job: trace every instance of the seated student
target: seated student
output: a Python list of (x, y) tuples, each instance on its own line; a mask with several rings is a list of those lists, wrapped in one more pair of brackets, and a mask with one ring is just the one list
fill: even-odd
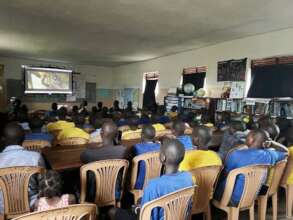
[(184, 159), (181, 163), (179, 169), (181, 171), (188, 171), (196, 168), (208, 166), (218, 165), (222, 165), (222, 161), (221, 159), (216, 152), (209, 150), (208, 149), (208, 144), (212, 137), (210, 129), (207, 127), (202, 125), (194, 128), (193, 131), (192, 137), (194, 146), (196, 146), (198, 150), (197, 150), (186, 152)]
[[(105, 122), (102, 127), (101, 130), (102, 144), (100, 145), (96, 145), (92, 144), (87, 147), (85, 151), (81, 153), (80, 159), (82, 163), (86, 164), (91, 162), (109, 159), (128, 159), (129, 157), (128, 151), (126, 147), (119, 145), (115, 146), (115, 139), (118, 133), (118, 129), (116, 125), (112, 122)], [(89, 176), (89, 183), (87, 197), (86, 201), (93, 201), (93, 195), (94, 197), (96, 191), (95, 188), (95, 180), (93, 176)], [(120, 193), (117, 192), (116, 196), (119, 197)]]
[(97, 107), (99, 113), (100, 111), (101, 113), (103, 106), (103, 102), (99, 101), (97, 104), (98, 108)]
[(121, 139), (124, 140), (128, 140), (133, 139), (140, 138), (141, 133), (141, 129), (138, 129), (138, 121), (139, 119), (135, 117), (132, 117), (127, 120), (128, 127), (129, 125), (130, 130), (127, 130), (122, 132), (122, 136)]
[(55, 103), (52, 103), (51, 107), (51, 111), (48, 111), (45, 116), (47, 117), (45, 118), (50, 117), (57, 117), (58, 115), (58, 107), (57, 103), (53, 102)]
[(70, 138), (83, 138), (89, 140), (90, 138), (89, 134), (83, 130), (84, 125), (85, 121), (85, 119), (83, 115), (79, 114), (73, 118), (74, 123), (76, 127), (72, 127), (64, 129), (60, 132), (57, 138), (59, 140)]
[[(156, 132), (153, 126), (151, 125), (144, 125), (142, 129), (141, 138), (141, 143), (136, 144), (134, 147), (134, 156), (140, 155), (148, 152), (155, 151), (159, 151), (160, 149), (160, 143), (156, 142), (155, 141)], [(139, 164), (137, 182), (136, 180), (135, 189), (142, 189), (143, 187), (144, 180), (145, 176), (145, 165), (143, 162)]]
[(272, 122), (266, 122), (268, 123), (259, 124), (259, 127), (267, 132), (268, 132), (269, 135), (272, 140), (276, 141), (280, 134), (280, 130), (278, 126), (279, 125), (277, 125)]
[(35, 116), (29, 120), (29, 125), (31, 129), (31, 133), (26, 134), (25, 139), (26, 140), (43, 140), (47, 141), (51, 143), (53, 139), (53, 137), (51, 134), (42, 132), (42, 130), (44, 123), (39, 117)]
[[(223, 173), (218, 183), (215, 193), (215, 197), (218, 201), (221, 199), (225, 186), (227, 176), (229, 172), (237, 168), (245, 167), (245, 166), (261, 164), (272, 165), (276, 164), (279, 161), (284, 159), (287, 155), (287, 149), (273, 142), (272, 148), (273, 147), (276, 149), (268, 148), (267, 145), (267, 135), (265, 131), (261, 129), (257, 129), (250, 132), (247, 137), (246, 142), (248, 149), (236, 150), (227, 157), (225, 161)], [(237, 205), (239, 202), (243, 191), (244, 183), (244, 179), (242, 175), (237, 178), (231, 200), (232, 205)]]
[(178, 107), (174, 105), (174, 106), (171, 107), (171, 110), (168, 115), (171, 119), (175, 119), (177, 117), (178, 113), (177, 110), (178, 112)]
[(172, 132), (175, 136), (184, 146), (186, 150), (190, 150), (194, 149), (193, 146), (192, 141), (190, 137), (190, 136), (184, 134), (185, 130), (185, 126), (184, 122), (177, 120), (179, 121), (175, 121), (172, 126)]
[[(155, 178), (150, 180), (148, 184), (144, 190), (142, 199), (139, 207), (141, 207), (146, 203), (183, 188), (192, 186), (193, 182), (191, 174), (188, 172), (179, 172), (178, 169), (179, 165), (183, 159), (185, 151), (184, 147), (178, 140), (174, 139), (165, 139), (161, 145), (160, 154), (160, 159), (162, 163), (165, 167), (165, 173), (161, 177)], [(109, 215), (110, 219), (137, 219), (136, 215), (139, 213), (134, 213), (121, 209), (114, 209), (109, 210)], [(151, 220), (156, 220), (163, 219), (164, 214), (163, 209), (159, 208), (155, 208), (152, 212)]]
[[(290, 158), (292, 158), (293, 156), (293, 129), (292, 127), (288, 129), (287, 130), (285, 136), (286, 137), (286, 141), (288, 148)], [(289, 175), (287, 179), (287, 184), (293, 184), (293, 168), (292, 171)], [(288, 161), (288, 165), (290, 165), (289, 160)]]
[(240, 121), (232, 121), (229, 125), (229, 129), (225, 131), (223, 137), (222, 142), (219, 149), (219, 154), (222, 159), (226, 159), (225, 158), (227, 154), (232, 148), (236, 147), (241, 144), (244, 144), (245, 142), (246, 136), (247, 136), (249, 131), (247, 130), (245, 124), (244, 124)]
[(89, 114), (88, 109), (87, 111), (87, 106), (88, 104), (86, 100), (83, 100), (83, 101), (80, 106), (78, 113), (83, 115), (84, 116), (88, 116)]
[(57, 208), (62, 208), (72, 204), (75, 204), (75, 199), (74, 195), (68, 194), (66, 194), (62, 195), (62, 180), (60, 175), (57, 171), (49, 170), (42, 174), (41, 177), (39, 184), (39, 197), (40, 197), (35, 204), (35, 211), (44, 211)]
[(28, 116), (27, 112), (20, 109), (17, 113), (17, 120), (21, 126), (24, 130), (25, 131), (27, 132), (30, 131), (29, 123), (28, 122)]
[(68, 110), (64, 107), (61, 107), (58, 111), (58, 121), (56, 122), (52, 122), (47, 125), (48, 132), (51, 132), (55, 130), (62, 130), (67, 128), (71, 128), (75, 126), (74, 123), (66, 121), (67, 111)]
[[(21, 145), (24, 139), (25, 135), (24, 131), (18, 123), (13, 122), (6, 125), (4, 129), (4, 139), (6, 147), (0, 155), (0, 168), (12, 167), (21, 166), (38, 166), (45, 167), (44, 161), (40, 153), (32, 151), (28, 151), (24, 149)], [(31, 178), (28, 191), (29, 193), (30, 206), (32, 207), (36, 200), (38, 192), (37, 187), (37, 183), (35, 178)], [(4, 203), (2, 193), (0, 193), (0, 213), (3, 213), (4, 209)]]
[(102, 119), (100, 118), (96, 117), (92, 119), (92, 125), (95, 130), (90, 134), (90, 142), (99, 142), (100, 138), (101, 140), (101, 135)]

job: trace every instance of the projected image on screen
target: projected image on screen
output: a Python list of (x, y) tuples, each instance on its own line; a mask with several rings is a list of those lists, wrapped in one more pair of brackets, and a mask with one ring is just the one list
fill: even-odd
[(23, 69), (24, 69), (25, 89), (25, 93), (30, 93), (35, 94), (42, 93), (55, 94), (53, 93), (64, 94), (71, 94), (72, 92), (72, 71), (63, 69), (46, 68), (30, 67), (24, 66)]
[(70, 82), (69, 83), (70, 78), (68, 74), (69, 73), (63, 73), (57, 72), (59, 73), (49, 72), (51, 73), (39, 71), (28, 71), (27, 75), (28, 79), (28, 89), (41, 90), (70, 90), (69, 86)]

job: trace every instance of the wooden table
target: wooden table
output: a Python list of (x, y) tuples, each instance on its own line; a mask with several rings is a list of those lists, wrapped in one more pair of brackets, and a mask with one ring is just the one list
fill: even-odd
[(60, 171), (68, 169), (77, 168), (81, 167), (82, 166), (82, 162), (80, 160), (80, 156), (82, 152), (86, 149), (86, 145), (76, 145), (74, 146), (59, 146), (48, 148), (43, 149), (42, 152), (45, 158), (50, 165), (53, 170)]

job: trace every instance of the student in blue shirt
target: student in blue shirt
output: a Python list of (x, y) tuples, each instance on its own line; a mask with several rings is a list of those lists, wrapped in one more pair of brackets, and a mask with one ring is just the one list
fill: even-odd
[[(261, 129), (257, 129), (250, 132), (247, 137), (246, 142), (248, 149), (242, 150), (236, 150), (233, 152), (226, 158), (224, 166), (224, 173), (221, 177), (215, 193), (215, 199), (220, 200), (224, 191), (226, 182), (226, 178), (229, 172), (237, 168), (245, 167), (246, 166), (259, 164), (274, 165), (279, 161), (285, 159), (288, 154), (288, 150), (283, 146), (273, 141), (268, 140), (268, 136), (267, 132)], [(241, 175), (237, 177), (231, 199), (231, 204), (237, 206), (241, 198), (244, 186), (244, 177)]]
[[(134, 212), (131, 212), (121, 209), (114, 208), (109, 211), (109, 215), (110, 219), (136, 219), (139, 211), (142, 206), (146, 203), (183, 188), (192, 186), (193, 182), (191, 174), (188, 172), (179, 172), (178, 169), (179, 165), (184, 157), (185, 151), (184, 147), (178, 140), (174, 139), (165, 139), (162, 144), (160, 150), (160, 159), (165, 167), (164, 175), (160, 177), (150, 180), (146, 188), (145, 188), (141, 202), (141, 204), (135, 208)], [(152, 212), (151, 220), (160, 220), (164, 218), (163, 208), (154, 208)]]
[(184, 146), (186, 151), (187, 150), (191, 150), (193, 149), (193, 145), (192, 140), (190, 136), (184, 134), (185, 130), (185, 126), (184, 122), (178, 120), (174, 122), (172, 126), (172, 133), (176, 136), (177, 140), (179, 140)]
[[(141, 138), (141, 143), (136, 144), (134, 147), (134, 156), (140, 155), (145, 153), (155, 151), (159, 151), (160, 149), (160, 143), (154, 141), (155, 139), (156, 133), (155, 128), (151, 125), (144, 125), (142, 129)], [(145, 164), (144, 162), (140, 162), (138, 168), (138, 175), (137, 180), (135, 185), (135, 189), (142, 189), (143, 187), (144, 180), (145, 176)]]
[(43, 120), (36, 116), (34, 116), (34, 117), (30, 119), (29, 124), (30, 130), (31, 128), (31, 133), (26, 134), (25, 139), (26, 140), (43, 140), (47, 141), (51, 143), (53, 139), (53, 137), (51, 134), (42, 132), (42, 128), (44, 124)]

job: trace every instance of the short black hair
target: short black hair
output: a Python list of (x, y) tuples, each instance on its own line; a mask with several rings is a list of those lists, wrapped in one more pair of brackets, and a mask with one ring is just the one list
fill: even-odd
[(25, 137), (25, 133), (22, 127), (16, 122), (11, 122), (7, 124), (4, 129), (4, 138), (7, 145), (12, 145), (16, 144), (17, 145), (21, 145)]
[(275, 140), (279, 135), (280, 134), (280, 130), (278, 126), (272, 122), (268, 123), (260, 124), (261, 125), (260, 128), (266, 131), (266, 133), (267, 131), (271, 139)]
[(165, 160), (166, 163), (175, 165), (179, 165), (184, 158), (185, 153), (185, 149), (182, 143), (176, 139), (166, 138), (165, 138), (161, 146), (160, 152), (166, 157)]
[(73, 121), (77, 127), (79, 126), (83, 126), (85, 123), (85, 119), (84, 115), (80, 114), (78, 114), (73, 117)]
[(199, 125), (199, 126), (194, 127), (193, 132), (193, 136), (194, 136), (198, 137), (201, 143), (200, 144), (204, 146), (207, 146), (210, 141), (212, 137), (211, 131), (208, 127), (203, 125)]
[(156, 131), (154, 127), (150, 124), (146, 124), (148, 125), (144, 125), (142, 129), (142, 137), (148, 139), (148, 140), (152, 140), (154, 139), (156, 135)]
[(57, 103), (55, 101), (54, 104), (53, 102), (51, 106), (52, 110), (57, 111), (58, 107)]
[(173, 122), (172, 127), (175, 132), (176, 132), (176, 134), (180, 136), (184, 134), (185, 130), (185, 126), (184, 122), (180, 120), (177, 120)]
[(65, 107), (61, 107), (58, 111), (57, 114), (60, 120), (65, 120), (67, 115), (67, 109)]
[(33, 116), (29, 121), (29, 126), (32, 131), (37, 130), (35, 129), (40, 129), (42, 128), (44, 124), (43, 120), (39, 117), (37, 116)]

